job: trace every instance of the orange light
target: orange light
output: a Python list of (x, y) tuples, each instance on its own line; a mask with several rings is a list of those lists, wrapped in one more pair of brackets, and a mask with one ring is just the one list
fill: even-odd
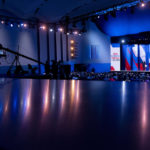
[(74, 47), (71, 47), (72, 52), (74, 49)]
[(70, 43), (73, 44), (76, 42), (73, 40), (71, 40)]
[(71, 54), (71, 57), (74, 57), (74, 54)]

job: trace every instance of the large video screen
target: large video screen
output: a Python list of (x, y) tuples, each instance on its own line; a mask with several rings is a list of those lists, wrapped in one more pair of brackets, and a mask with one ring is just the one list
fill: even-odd
[[(122, 70), (129, 71), (150, 71), (150, 44), (123, 44), (121, 49), (120, 44), (112, 44), (111, 49), (111, 71), (118, 71)], [(122, 49), (122, 54), (121, 52)], [(121, 57), (120, 55), (121, 53)]]

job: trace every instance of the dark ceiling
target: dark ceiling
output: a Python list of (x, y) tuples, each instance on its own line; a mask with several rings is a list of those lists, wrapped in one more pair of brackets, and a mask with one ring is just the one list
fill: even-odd
[(110, 7), (114, 7), (112, 6), (128, 1), (126, 0), (0, 0), (0, 13), (3, 14), (3, 13), (11, 15), (28, 19), (29, 18), (35, 18), (35, 17), (41, 20), (46, 21), (52, 22), (57, 21), (64, 16), (68, 15), (72, 17), (78, 16), (95, 10), (104, 9)]

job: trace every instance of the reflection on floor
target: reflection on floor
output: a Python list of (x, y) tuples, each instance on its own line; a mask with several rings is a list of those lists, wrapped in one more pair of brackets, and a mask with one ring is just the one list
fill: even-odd
[(133, 83), (125, 82), (110, 82), (88, 81), (78, 81), (72, 80), (68, 81), (64, 80), (44, 80), (22, 79), (1, 79), (0, 84), (0, 147), (5, 150), (13, 150), (11, 149), (20, 150), (25, 150), (58, 149), (100, 149), (105, 150), (116, 149), (120, 150), (125, 149), (148, 150), (150, 147), (149, 139), (150, 135), (150, 122), (149, 117), (150, 113), (149, 108), (150, 104), (149, 99), (150, 93), (148, 92), (150, 89), (150, 85), (145, 82), (131, 82)]

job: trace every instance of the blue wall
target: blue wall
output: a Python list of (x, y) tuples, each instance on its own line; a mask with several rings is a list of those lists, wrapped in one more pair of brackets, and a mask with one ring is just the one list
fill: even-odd
[[(74, 68), (74, 64), (87, 64), (91, 67), (89, 67), (89, 71), (91, 71), (94, 67), (96, 72), (103, 72), (110, 71), (110, 37), (100, 31), (94, 23), (88, 22), (87, 27), (88, 32), (84, 34), (80, 37), (81, 36), (74, 36), (70, 35), (69, 37), (69, 41), (74, 38), (77, 43), (78, 43), (78, 57), (75, 59), (71, 59), (71, 56), (69, 62), (66, 61), (66, 38), (63, 34), (63, 48), (64, 58), (65, 64), (70, 64), (72, 68), (72, 72)], [(0, 24), (0, 43), (5, 47), (7, 47), (17, 52), (18, 48), (18, 44), (19, 45), (19, 52), (25, 55), (33, 58), (37, 60), (38, 59), (37, 42), (37, 36), (36, 29), (20, 29), (16, 26), (12, 28), (9, 26), (4, 25)], [(40, 31), (40, 38), (41, 58), (41, 62), (45, 63), (47, 59), (47, 46), (46, 31)], [(7, 53), (8, 57), (7, 56), (7, 60), (0, 59), (1, 64), (0, 67), (0, 74), (5, 74), (8, 69), (14, 58), (14, 55)], [(49, 32), (50, 38), (49, 42), (50, 46), (50, 59), (54, 61), (54, 33)], [(38, 65), (38, 64), (20, 57), (20, 64), (26, 68), (29, 63), (34, 66)], [(57, 46), (58, 62), (61, 58), (60, 51), (60, 33), (57, 33)], [(92, 45), (96, 46), (97, 52), (96, 58), (92, 59), (91, 58), (91, 47)], [(42, 73), (44, 72), (43, 65), (42, 67)], [(69, 50), (69, 54), (70, 56), (70, 52)]]
[[(87, 22), (87, 33), (83, 34), (83, 36), (79, 39), (80, 41), (80, 45), (79, 47), (80, 53), (79, 57), (77, 61), (80, 63), (85, 64), (89, 64), (89, 71), (91, 71), (93, 67), (94, 68), (96, 72), (106, 72), (110, 71), (110, 37), (107, 35), (101, 32), (94, 23), (90, 22)], [(94, 46), (96, 47), (96, 56), (93, 60), (91, 57), (91, 47)]]
[(137, 7), (136, 8), (134, 14), (131, 14), (131, 9), (129, 8), (128, 7), (127, 11), (117, 11), (117, 15), (116, 18), (113, 18), (110, 14), (108, 17), (108, 21), (105, 20), (104, 17), (101, 17), (97, 23), (98, 23), (98, 25), (102, 30), (102, 31), (111, 36), (118, 36), (130, 34), (136, 34), (140, 32), (150, 31), (150, 18), (149, 20), (150, 12), (150, 8), (147, 8), (150, 6), (148, 6), (143, 8)]

